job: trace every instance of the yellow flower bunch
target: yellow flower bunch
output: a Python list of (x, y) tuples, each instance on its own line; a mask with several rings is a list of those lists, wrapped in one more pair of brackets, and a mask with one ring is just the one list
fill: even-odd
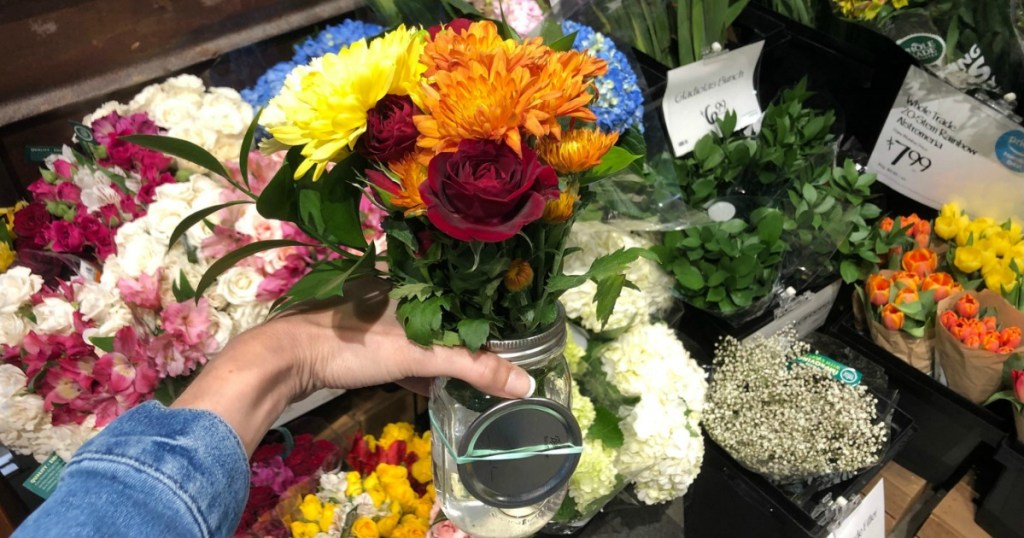
[(979, 273), (988, 289), (1005, 295), (1014, 291), (1019, 284), (1024, 267), (1024, 239), (1020, 224), (1010, 221), (999, 223), (990, 218), (982, 217), (971, 220), (956, 203), (944, 205), (932, 228), (939, 237), (951, 243), (954, 267), (966, 275)]
[(11, 242), (14, 237), (14, 225), (15, 213), (27, 205), (25, 201), (20, 201), (15, 206), (3, 208), (0, 208), (0, 220), (2, 220), (6, 234), (0, 236), (0, 268), (0, 273), (4, 272), (15, 261), (15, 254)]
[(885, 7), (890, 6), (892, 9), (897, 10), (907, 6), (910, 0), (833, 0), (834, 4), (844, 17), (865, 21), (874, 20)]
[(306, 495), (300, 505), (301, 516), (291, 523), (290, 528), (293, 538), (313, 538), (320, 532), (329, 532), (333, 523), (336, 505), (330, 502), (323, 502), (314, 495)]

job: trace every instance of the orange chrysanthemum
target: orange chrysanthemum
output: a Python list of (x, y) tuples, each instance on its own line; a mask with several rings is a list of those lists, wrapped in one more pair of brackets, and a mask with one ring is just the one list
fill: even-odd
[(504, 283), (507, 289), (513, 292), (518, 292), (523, 290), (532, 283), (534, 276), (534, 272), (531, 266), (527, 261), (520, 259), (516, 259), (511, 262), (504, 278)]
[(426, 48), (421, 61), (428, 66), (427, 80), (414, 98), (424, 113), (413, 118), (420, 133), (419, 146), (435, 153), (454, 151), (463, 139), (501, 140), (520, 155), (523, 131), (538, 137), (561, 136), (560, 118), (572, 118), (594, 122), (595, 116), (587, 107), (593, 97), (591, 80), (607, 71), (605, 61), (575, 51), (556, 52), (534, 40), (522, 44), (512, 40), (500, 40), (493, 22), (481, 21), (459, 34), (448, 30), (440, 32)]
[(404, 210), (405, 216), (412, 216), (422, 214), (427, 209), (421, 198), (419, 189), (420, 185), (427, 177), (427, 167), (420, 162), (420, 158), (417, 153), (413, 153), (403, 159), (389, 163), (389, 167), (400, 182), (398, 193), (393, 195), (390, 200), (391, 204)]
[(557, 224), (565, 222), (573, 215), (575, 203), (579, 199), (578, 192), (578, 185), (572, 184), (569, 189), (561, 193), (558, 199), (547, 201), (542, 218), (547, 223)]
[(617, 132), (605, 133), (595, 129), (573, 129), (567, 133), (559, 140), (549, 137), (541, 140), (537, 145), (536, 150), (541, 159), (560, 173), (565, 174), (584, 172), (597, 165), (608, 151), (617, 141), (619, 136)]

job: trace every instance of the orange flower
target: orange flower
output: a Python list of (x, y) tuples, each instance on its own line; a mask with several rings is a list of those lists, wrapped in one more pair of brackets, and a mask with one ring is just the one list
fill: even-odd
[(878, 222), (878, 228), (884, 232), (891, 232), (893, 224), (895, 224), (891, 218), (886, 217), (879, 221)]
[(910, 271), (915, 273), (922, 278), (936, 269), (938, 262), (935, 252), (926, 248), (918, 248), (903, 255), (902, 262), (902, 268), (906, 271)]
[(885, 328), (892, 331), (899, 330), (904, 325), (904, 313), (897, 307), (891, 303), (884, 306), (881, 312), (881, 322)]
[(980, 320), (987, 331), (993, 331), (991, 332), (997, 331), (997, 319), (993, 316), (985, 316)]
[(921, 288), (922, 291), (926, 291), (933, 290), (933, 296), (936, 301), (941, 301), (949, 296), (962, 290), (961, 286), (953, 280), (952, 276), (947, 273), (941, 272), (928, 274), (924, 279)]
[(916, 273), (907, 271), (897, 271), (891, 277), (893, 283), (900, 287), (908, 287), (917, 290), (920, 288), (921, 282), (921, 278)]
[(958, 315), (959, 315), (963, 318), (975, 318), (978, 314), (980, 307), (980, 305), (977, 300), (972, 294), (968, 293), (960, 297), (954, 308)]
[(463, 139), (483, 139), (501, 141), (521, 155), (522, 130), (537, 137), (552, 136), (561, 138), (561, 118), (574, 118), (590, 122), (597, 118), (587, 107), (593, 97), (593, 78), (607, 72), (607, 64), (602, 60), (577, 51), (557, 52), (542, 45), (538, 37), (523, 43), (498, 38), (495, 23), (480, 20), (458, 34), (449, 30), (442, 31), (427, 45), (421, 60), (427, 67), (427, 80), (414, 98), (425, 114), (413, 117), (420, 134), (419, 145), (436, 153), (454, 150)]
[(868, 295), (869, 302), (876, 306), (880, 306), (889, 302), (890, 293), (892, 285), (892, 281), (880, 274), (870, 275), (865, 284), (865, 289)]
[(1013, 349), (1020, 345), (1022, 338), (1022, 331), (1020, 327), (1005, 327), (1000, 333), (1000, 342), (1001, 346)]
[(398, 161), (390, 162), (388, 166), (400, 182), (399, 188), (395, 191), (390, 199), (391, 204), (396, 207), (404, 209), (404, 215), (409, 216), (418, 215), (425, 211), (426, 207), (420, 196), (419, 186), (427, 177), (427, 168), (421, 163), (418, 155), (413, 153)]
[(511, 262), (504, 278), (504, 284), (511, 292), (520, 292), (532, 283), (534, 276), (533, 269), (527, 261), (520, 259), (516, 259)]
[(558, 224), (566, 222), (573, 215), (575, 203), (578, 199), (578, 187), (574, 184), (567, 190), (560, 193), (559, 198), (547, 202), (545, 208), (542, 218), (545, 222), (553, 224)]
[(584, 172), (600, 163), (603, 156), (614, 146), (618, 139), (618, 132), (604, 133), (597, 129), (589, 129), (581, 128), (568, 131), (560, 140), (549, 137), (540, 140), (537, 145), (536, 150), (541, 159), (560, 173), (567, 174)]
[(939, 321), (940, 325), (944, 327), (952, 333), (952, 328), (957, 322), (960, 318), (958, 317), (956, 313), (951, 310), (947, 310), (939, 316)]
[(920, 300), (920, 296), (916, 290), (908, 287), (906, 287), (898, 290), (894, 302), (896, 305), (916, 302)]
[(1001, 347), (999, 334), (994, 332), (990, 332), (985, 334), (981, 337), (980, 348), (990, 352), (996, 352)]

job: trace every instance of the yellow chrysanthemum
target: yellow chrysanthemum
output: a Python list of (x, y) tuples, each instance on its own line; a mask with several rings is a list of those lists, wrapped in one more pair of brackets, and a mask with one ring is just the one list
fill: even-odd
[(532, 283), (534, 276), (534, 271), (527, 260), (515, 259), (510, 264), (504, 278), (504, 284), (506, 288), (513, 292), (518, 292), (524, 290)]
[(559, 198), (547, 202), (545, 208), (542, 218), (545, 222), (555, 224), (566, 222), (573, 215), (575, 203), (578, 199), (578, 185), (572, 184), (569, 189), (560, 193)]
[(10, 247), (10, 245), (4, 242), (0, 242), (0, 273), (6, 271), (15, 260), (15, 252)]
[(419, 61), (425, 42), (423, 32), (402, 26), (370, 42), (361, 39), (336, 54), (329, 53), (313, 61), (308, 68), (297, 70), (297, 76), (289, 76), (280, 94), (270, 101), (269, 107), (279, 110), (284, 120), (268, 128), (275, 141), (288, 146), (302, 146), (303, 163), (296, 169), (295, 178), (302, 177), (309, 169), (314, 168), (314, 180), (319, 179), (329, 162), (337, 162), (349, 154), (367, 127), (367, 114), (385, 94), (407, 95), (416, 90), (425, 67)]
[(574, 129), (564, 134), (560, 140), (552, 138), (544, 138), (537, 145), (536, 149), (540, 158), (560, 173), (567, 174), (584, 172), (599, 164), (604, 155), (615, 145), (619, 136), (617, 132), (605, 133), (596, 129)]

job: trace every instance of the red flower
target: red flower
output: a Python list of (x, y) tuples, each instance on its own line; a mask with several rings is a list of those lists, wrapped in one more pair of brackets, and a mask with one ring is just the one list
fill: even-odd
[(427, 207), (427, 218), (441, 231), (457, 240), (468, 241), (499, 242), (511, 238), (525, 226), (541, 217), (547, 201), (559, 198), (558, 178), (553, 169), (540, 163), (531, 149), (522, 147), (522, 159), (504, 143), (486, 140), (464, 140), (455, 153), (442, 153), (435, 156), (429, 164), (427, 180), (420, 185), (420, 194)]
[(85, 237), (80, 229), (67, 221), (59, 220), (52, 223), (46, 234), (46, 239), (54, 253), (55, 252), (80, 253), (84, 246)]
[(471, 20), (464, 18), (457, 18), (444, 25), (434, 25), (428, 28), (428, 32), (432, 40), (438, 33), (444, 29), (449, 29), (458, 34), (466, 30), (471, 26), (472, 22)]
[(43, 204), (37, 202), (33, 202), (16, 212), (14, 218), (14, 231), (17, 236), (36, 246), (40, 246), (45, 244), (45, 240), (42, 236), (44, 231), (53, 219)]
[(412, 120), (413, 115), (421, 113), (409, 96), (386, 95), (376, 106), (367, 112), (367, 132), (361, 136), (357, 145), (357, 150), (368, 159), (380, 162), (396, 161), (404, 157), (415, 149), (419, 133)]
[(1011, 370), (1011, 377), (1014, 394), (1018, 401), (1024, 403), (1024, 370)]
[(333, 464), (339, 455), (339, 451), (335, 445), (325, 440), (313, 440), (311, 435), (305, 434), (296, 437), (294, 450), (284, 459), (285, 465), (291, 469), (297, 479), (307, 477), (324, 467)]

